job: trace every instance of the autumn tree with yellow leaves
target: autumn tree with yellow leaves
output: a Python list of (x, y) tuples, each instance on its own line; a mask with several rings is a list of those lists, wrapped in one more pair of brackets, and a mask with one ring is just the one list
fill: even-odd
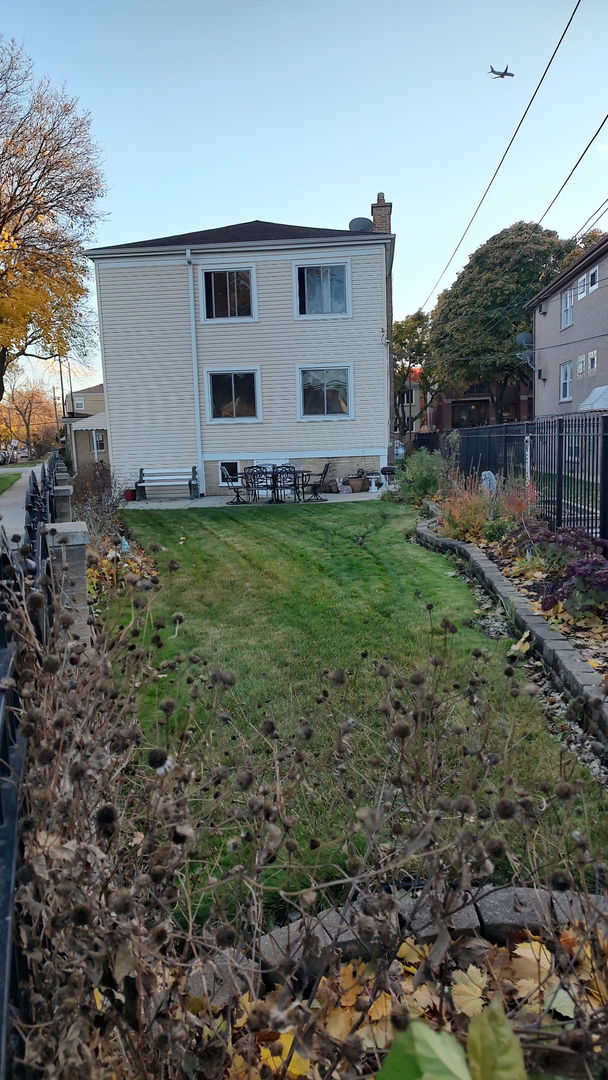
[(0, 40), (0, 399), (5, 393), (5, 376), (25, 355), (45, 360), (85, 351), (91, 325), (85, 304), (87, 266), (82, 253), (83, 244), (88, 240), (98, 216), (97, 202), (104, 189), (97, 152), (91, 137), (90, 118), (64, 90), (55, 90), (47, 80), (35, 81), (30, 62), (16, 43)]
[(38, 378), (15, 379), (12, 372), (8, 377), (6, 393), (0, 409), (0, 438), (5, 442), (16, 439), (30, 451), (36, 446), (42, 445), (47, 448), (56, 436), (58, 431), (54, 403), (43, 380)]

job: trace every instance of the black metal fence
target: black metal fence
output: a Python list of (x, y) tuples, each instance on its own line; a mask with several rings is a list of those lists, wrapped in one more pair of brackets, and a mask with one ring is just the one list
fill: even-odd
[(454, 455), (464, 473), (490, 471), (501, 477), (515, 476), (535, 486), (537, 507), (553, 529), (561, 526), (581, 528), (592, 534), (608, 539), (608, 413), (585, 412), (538, 418), (532, 421), (475, 428), (465, 428), (452, 432), (438, 432), (416, 435), (414, 446)]
[[(14, 929), (14, 893), (19, 844), (18, 828), (21, 784), (25, 763), (25, 741), (19, 730), (20, 705), (18, 679), (14, 678), (17, 647), (7, 627), (7, 613), (14, 593), (23, 589), (26, 580), (46, 571), (49, 555), (45, 525), (53, 520), (53, 492), (58, 455), (53, 452), (46, 466), (42, 466), (40, 484), (32, 470), (26, 497), (23, 543), (18, 545), (0, 528), (0, 1080), (9, 1075), (8, 1068), (9, 1048), (8, 1044), (11, 1010), (19, 1010), (18, 973), (19, 968)], [(50, 610), (42, 612), (38, 624), (41, 638), (45, 635)]]

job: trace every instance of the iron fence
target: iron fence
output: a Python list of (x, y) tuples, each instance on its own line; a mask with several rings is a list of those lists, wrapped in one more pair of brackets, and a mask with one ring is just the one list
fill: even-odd
[[(12, 1014), (19, 1011), (19, 959), (14, 929), (14, 896), (19, 847), (20, 790), (25, 764), (25, 741), (19, 730), (20, 699), (15, 667), (17, 647), (7, 627), (7, 616), (13, 596), (23, 590), (26, 579), (35, 577), (46, 570), (49, 557), (48, 541), (44, 526), (53, 521), (53, 491), (58, 454), (54, 452), (41, 470), (40, 483), (33, 471), (30, 476), (25, 503), (24, 533), (20, 544), (0, 529), (0, 1079), (17, 1074), (8, 1072), (10, 1055), (9, 1036)], [(37, 629), (41, 638), (45, 637), (51, 612), (50, 604), (47, 611), (43, 609), (37, 622)]]
[(608, 413), (585, 412), (538, 418), (532, 421), (457, 430), (458, 439), (449, 432), (435, 432), (416, 435), (414, 447), (440, 451), (446, 456), (451, 453), (457, 457), (461, 470), (466, 473), (489, 471), (504, 478), (513, 476), (535, 486), (537, 508), (552, 528), (564, 527), (581, 528), (593, 535), (608, 539)]

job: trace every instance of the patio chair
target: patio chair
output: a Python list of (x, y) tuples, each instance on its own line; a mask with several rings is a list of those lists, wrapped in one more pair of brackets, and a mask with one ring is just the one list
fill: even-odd
[(272, 497), (274, 489), (273, 478), (273, 469), (265, 466), (256, 465), (245, 467), (243, 474), (247, 496), (247, 501), (252, 502), (258, 502), (262, 493), (266, 493), (268, 498)]
[(320, 496), (320, 489), (325, 485), (331, 464), (328, 460), (321, 474), (315, 475), (311, 475), (303, 485), (302, 491), (303, 497), (306, 501), (328, 501)]
[(275, 470), (274, 477), (274, 499), (281, 502), (286, 501), (284, 497), (290, 490), (292, 493), (293, 501), (296, 501), (297, 495), (297, 488), (296, 469), (292, 464), (278, 466)]
[(248, 500), (242, 497), (242, 493), (248, 491), (240, 482), (242, 476), (233, 477), (223, 464), (220, 468), (222, 483), (227, 485), (234, 496), (229, 502), (230, 505), (235, 504), (245, 504)]

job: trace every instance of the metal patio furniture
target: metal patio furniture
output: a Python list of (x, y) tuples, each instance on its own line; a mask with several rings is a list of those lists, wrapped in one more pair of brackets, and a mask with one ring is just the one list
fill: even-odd
[(273, 466), (254, 465), (245, 468), (243, 474), (248, 502), (259, 502), (261, 494), (265, 494), (271, 501), (274, 493)]
[(230, 474), (224, 465), (220, 465), (220, 470), (222, 483), (226, 484), (229, 488), (234, 497), (229, 501), (229, 505), (236, 504), (245, 505), (249, 499), (242, 497), (243, 492), (247, 493), (247, 487), (240, 481), (243, 479), (242, 474), (237, 474), (236, 478)]
[(273, 473), (274, 485), (273, 497), (273, 501), (278, 502), (284, 502), (287, 494), (291, 492), (294, 503), (298, 497), (296, 468), (292, 465), (287, 464), (274, 467)]
[(320, 496), (320, 491), (326, 482), (330, 467), (330, 463), (328, 460), (321, 474), (315, 475), (308, 474), (308, 479), (302, 483), (302, 498), (306, 501), (328, 501)]

